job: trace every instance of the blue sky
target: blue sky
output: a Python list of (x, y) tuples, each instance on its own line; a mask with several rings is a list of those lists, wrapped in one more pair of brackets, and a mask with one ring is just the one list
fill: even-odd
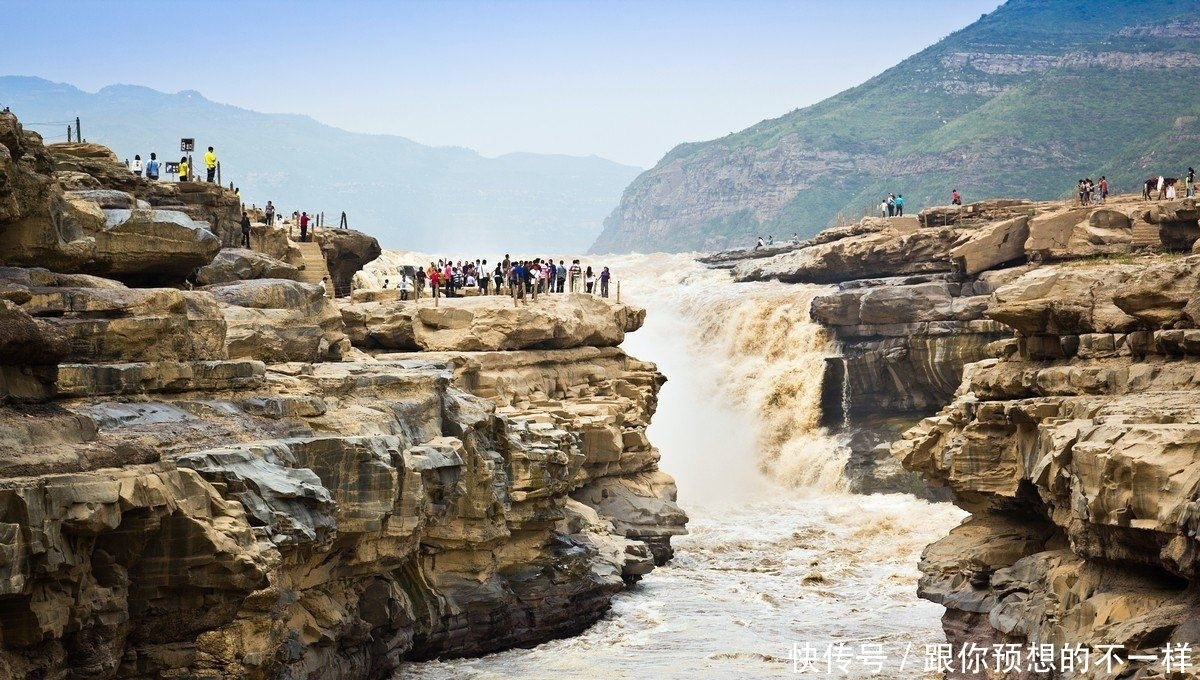
[(838, 0), (648, 1), (533, 1), (355, 2), (216, 0), (197, 2), (122, 0), (0, 0), (0, 9), (11, 29), (0, 43), (0, 74), (38, 76), (93, 91), (115, 82), (142, 85), (169, 92), (194, 88), (210, 99), (264, 112), (302, 113), (351, 131), (398, 134), (426, 144), (466, 146), (491, 156), (514, 151), (600, 156), (648, 168), (677, 143), (715, 138), (812, 103), (860, 83), (998, 7), (1000, 0)]

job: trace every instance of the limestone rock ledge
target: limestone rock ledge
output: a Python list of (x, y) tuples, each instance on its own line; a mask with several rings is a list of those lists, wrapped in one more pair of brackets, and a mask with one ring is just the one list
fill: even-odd
[(347, 334), (355, 346), (370, 349), (442, 351), (483, 351), (529, 349), (562, 349), (585, 346), (616, 346), (622, 342), (626, 333), (638, 330), (644, 321), (646, 310), (584, 294), (544, 295), (535, 301), (515, 303), (508, 296), (486, 296), (459, 298), (436, 307), (426, 298), (419, 303), (394, 299), (343, 304), (341, 308)]
[[(905, 434), (892, 448), (903, 464), (953, 491), (956, 503), (973, 513), (972, 519), (926, 550), (922, 563), (921, 595), (948, 606), (944, 621), (951, 642), (1000, 642), (1112, 644), (1160, 657), (1162, 645), (1200, 642), (1200, 592), (1195, 585), (1200, 569), (1200, 397), (1200, 310), (1196, 310), (1200, 256), (1176, 259), (1149, 257), (1135, 264), (1048, 265), (1027, 273), (994, 291), (986, 315), (1016, 329), (1016, 336), (995, 345), (996, 357), (969, 365), (955, 401)], [(1133, 662), (1128, 677), (1171, 677), (1160, 663)], [(1106, 677), (1094, 669), (1078, 677)]]
[[(837, 285), (813, 301), (810, 315), (831, 330), (839, 351), (827, 361), (823, 399), (824, 424), (852, 432), (850, 472), (879, 487), (888, 455), (972, 514), (969, 520), (925, 551), (918, 594), (945, 606), (944, 631), (957, 650), (961, 644), (1115, 645), (1160, 658), (1165, 643), (1200, 645), (1200, 541), (1200, 383), (1200, 255), (1200, 212), (1194, 199), (1161, 202), (1116, 195), (1100, 206), (1002, 201), (931, 209), (914, 218), (872, 219), (825, 232), (784, 252), (755, 256), (734, 253), (711, 259), (715, 266), (732, 267), (736, 278)], [(1179, 677), (1159, 662), (1123, 665), (1120, 678)], [(1034, 678), (1037, 673), (994, 673), (989, 678)], [(1112, 677), (1094, 668), (1072, 677)]]
[[(644, 311), (576, 296), (512, 315), (499, 309), (512, 301), (342, 311), (317, 286), (286, 279), (295, 255), (283, 229), (257, 230), (265, 258), (229, 249), (210, 267), (220, 247), (239, 242), (237, 195), (207, 183), (151, 183), (134, 176), (103, 146), (88, 144), (46, 145), (2, 112), (0, 138), (0, 678), (166, 679), (390, 678), (401, 660), (479, 654), (578, 633), (604, 614), (613, 595), (666, 561), (687, 520), (645, 434), (663, 379), (654, 366), (629, 358), (614, 345), (641, 324)], [(320, 241), (337, 283), (379, 252), (374, 238), (336, 230)], [(417, 347), (447, 351), (372, 357), (365, 352), (404, 346), (373, 341), (406, 322)], [(204, 265), (203, 289), (183, 290), (184, 277)]]
[[(254, 280), (202, 291), (135, 289), (94, 277), (9, 268), (0, 281), (0, 354), (7, 406), (0, 407), (0, 612), (0, 677), (154, 678), (389, 678), (400, 660), (485, 653), (578, 633), (604, 614), (613, 595), (671, 557), (670, 537), (682, 533), (687, 518), (676, 504), (673, 480), (657, 469), (658, 453), (644, 436), (664, 376), (612, 346), (511, 352), (460, 352), (359, 356), (359, 361), (264, 363), (239, 350), (239, 314), (329, 304), (302, 283)], [(339, 332), (341, 318), (313, 307), (305, 322)]]

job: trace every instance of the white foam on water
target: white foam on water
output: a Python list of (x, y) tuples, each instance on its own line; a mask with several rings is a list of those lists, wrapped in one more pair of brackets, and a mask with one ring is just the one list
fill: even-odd
[(479, 658), (403, 665), (396, 678), (531, 679), (701, 678), (707, 680), (793, 676), (792, 646), (808, 643), (821, 650), (840, 641), (857, 654), (863, 643), (881, 644), (888, 657), (880, 675), (859, 664), (818, 677), (924, 678), (924, 645), (945, 642), (940, 627), (941, 607), (915, 598), (919, 552), (959, 522), (965, 514), (948, 504), (934, 504), (903, 495), (855, 496), (838, 489), (847, 447), (820, 426), (820, 395), (825, 359), (835, 352), (825, 331), (808, 319), (809, 304), (827, 288), (766, 283), (734, 284), (728, 273), (706, 268), (687, 255), (655, 254), (588, 258), (594, 266), (610, 266), (622, 286), (622, 300), (648, 308), (646, 326), (626, 339), (624, 350), (640, 359), (654, 361), (668, 378), (648, 437), (662, 452), (661, 468), (677, 478), (680, 502), (690, 514), (689, 535), (674, 539), (676, 558), (615, 599), (609, 615), (580, 636)]

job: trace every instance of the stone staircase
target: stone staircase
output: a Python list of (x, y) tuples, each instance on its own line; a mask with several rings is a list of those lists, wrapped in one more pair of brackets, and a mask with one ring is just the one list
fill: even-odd
[[(300, 273), (300, 281), (307, 283), (318, 284), (326, 277), (330, 276), (326, 261), (319, 244), (315, 242), (296, 242), (303, 258), (304, 266)], [(331, 277), (327, 284), (327, 296), (333, 299), (335, 292)]]

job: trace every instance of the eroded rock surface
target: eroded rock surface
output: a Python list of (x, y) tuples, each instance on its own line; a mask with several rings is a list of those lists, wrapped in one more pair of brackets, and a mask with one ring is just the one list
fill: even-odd
[(540, 296), (538, 300), (516, 303), (505, 295), (458, 298), (435, 307), (430, 299), (404, 302), (397, 299), (343, 304), (341, 308), (348, 335), (355, 346), (371, 349), (396, 349), (438, 351), (454, 350), (477, 351), (531, 349), (562, 349), (584, 346), (614, 346), (620, 344), (626, 333), (641, 328), (646, 310), (584, 294)]
[[(44, 268), (0, 267), (0, 588), (0, 678), (391, 678), (401, 660), (485, 653), (577, 633), (605, 614), (612, 596), (671, 557), (670, 537), (682, 533), (686, 519), (645, 432), (664, 378), (653, 365), (631, 359), (614, 345), (641, 324), (644, 311), (572, 297), (513, 317), (483, 306), (388, 310), (348, 332), (342, 313), (316, 286), (275, 278), (239, 279), (279, 271), (280, 265), (245, 263), (250, 254), (232, 253), (234, 280), (191, 290), (130, 285), (162, 282), (160, 254), (174, 254), (173, 280), (194, 251), (185, 240), (164, 239), (153, 256), (122, 260), (123, 282), (91, 274), (105, 269), (76, 250), (116, 221), (155, 220), (173, 209), (183, 221), (209, 209), (227, 217), (225, 190), (211, 186), (150, 185), (128, 174), (104, 147), (71, 144), (50, 153), (6, 115), (0, 116), (0, 236), (22, 246), (4, 254), (22, 263), (31, 234), (55, 235)], [(455, 351), (369, 356), (367, 336), (402, 318), (427, 345)], [(550, 335), (521, 328), (533, 321), (549, 323)], [(363, 260), (372, 240), (345, 249)], [(201, 239), (220, 245), (230, 232)]]
[[(1196, 507), (1200, 504), (1200, 306), (1200, 256), (1189, 255), (1200, 235), (1196, 205), (1191, 199), (1163, 203), (1116, 196), (1105, 205), (1084, 207), (1059, 203), (1004, 202), (926, 210), (916, 228), (872, 218), (822, 234), (797, 249), (733, 265), (740, 277), (838, 283), (836, 290), (815, 298), (810, 314), (834, 333), (841, 353), (827, 362), (824, 408), (829, 426), (849, 425), (870, 444), (896, 431), (898, 421), (918, 422), (891, 443), (891, 454), (970, 512), (973, 517), (924, 551), (919, 595), (946, 606), (944, 629), (955, 650), (970, 644), (1122, 645), (1125, 653), (1150, 655), (1159, 661), (1132, 661), (1120, 667), (1121, 677), (1184, 677), (1161, 663), (1164, 644), (1200, 643), (1200, 595), (1195, 583), (1200, 570)], [(996, 671), (992, 678), (1046, 677), (1037, 673)], [(1097, 665), (1071, 677), (1112, 678)]]

